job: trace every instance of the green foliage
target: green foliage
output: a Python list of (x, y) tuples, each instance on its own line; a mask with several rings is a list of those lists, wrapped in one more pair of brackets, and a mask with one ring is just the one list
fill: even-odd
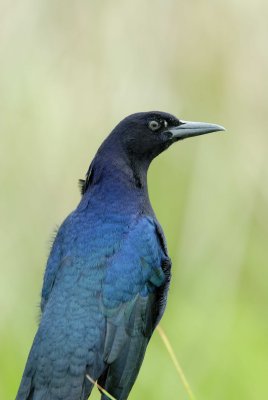
[[(48, 239), (55, 228), (76, 205), (79, 199), (77, 180), (82, 177), (99, 145), (112, 127), (123, 117), (132, 112), (156, 109), (171, 112), (184, 119), (214, 122), (226, 126), (228, 133), (211, 134), (179, 143), (156, 160), (151, 167), (149, 177), (151, 200), (166, 234), (173, 263), (173, 276), (167, 310), (162, 322), (197, 399), (202, 400), (251, 400), (267, 398), (268, 275), (267, 260), (268, 211), (267, 204), (267, 106), (268, 102), (267, 73), (267, 3), (263, 0), (256, 2), (180, 2), (172, 0), (41, 2), (30, 0), (20, 3), (0, 0), (1, 27), (0, 70), (1, 194), (0, 367), (0, 399), (14, 398), (37, 325), (39, 296), (45, 262), (50, 245)], [(155, 334), (149, 346), (142, 369), (130, 399), (187, 399), (159, 336)], [(96, 390), (92, 400), (100, 397)]]

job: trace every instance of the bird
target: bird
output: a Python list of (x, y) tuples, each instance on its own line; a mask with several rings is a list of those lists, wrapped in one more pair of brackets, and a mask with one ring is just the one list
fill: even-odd
[[(149, 341), (165, 310), (171, 275), (171, 263), (164, 234), (154, 212), (148, 195), (147, 172), (152, 160), (174, 143), (190, 137), (226, 130), (217, 124), (184, 121), (166, 112), (150, 111), (132, 114), (121, 121), (111, 132), (101, 145), (91, 163), (84, 179), (80, 181), (81, 187), (81, 199), (76, 209), (67, 217), (58, 230), (50, 251), (44, 275), (40, 308), (40, 322), (28, 358), (17, 395), (15, 400), (85, 400), (89, 398), (95, 382), (117, 400), (127, 399), (139, 372)], [(110, 398), (103, 390), (100, 395), (102, 400)]]

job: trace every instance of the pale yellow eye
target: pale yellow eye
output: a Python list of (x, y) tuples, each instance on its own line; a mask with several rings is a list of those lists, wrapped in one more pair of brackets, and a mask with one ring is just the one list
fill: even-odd
[(160, 124), (158, 121), (153, 120), (149, 122), (149, 128), (153, 131), (155, 131), (159, 129), (161, 125)]

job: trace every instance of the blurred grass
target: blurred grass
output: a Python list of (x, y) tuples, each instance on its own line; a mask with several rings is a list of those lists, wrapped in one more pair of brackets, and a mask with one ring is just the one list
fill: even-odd
[[(210, 135), (178, 144), (155, 160), (149, 174), (151, 200), (166, 234), (173, 263), (173, 277), (167, 310), (162, 323), (198, 400), (267, 399), (268, 344), (267, 235), (268, 228), (267, 149), (268, 58), (266, 49), (268, 6), (264, 0), (252, 2), (195, 1), (181, 2), (173, 0), (159, 1), (66, 1), (44, 2), (29, 0), (22, 2), (0, 0), (0, 69), (1, 195), (0, 366), (0, 399), (14, 398), (37, 325), (39, 295), (41, 288), (43, 271), (53, 230), (76, 205), (79, 199), (77, 180), (82, 177), (102, 140), (116, 123), (127, 114), (138, 111), (157, 109), (171, 112), (184, 119), (216, 122), (226, 126), (228, 134)], [(130, 399), (186, 399), (185, 395), (160, 339), (156, 333), (151, 342), (140, 374)], [(97, 391), (92, 399), (98, 399)]]

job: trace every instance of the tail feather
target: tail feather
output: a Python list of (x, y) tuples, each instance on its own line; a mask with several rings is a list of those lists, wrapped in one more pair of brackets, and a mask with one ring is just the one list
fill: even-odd
[[(148, 342), (148, 338), (139, 336), (134, 336), (129, 342), (118, 358), (110, 365), (105, 373), (98, 381), (104, 389), (118, 400), (123, 400), (127, 399), (133, 385), (135, 381), (142, 363)], [(108, 400), (107, 396), (103, 394), (101, 398), (103, 400)]]

